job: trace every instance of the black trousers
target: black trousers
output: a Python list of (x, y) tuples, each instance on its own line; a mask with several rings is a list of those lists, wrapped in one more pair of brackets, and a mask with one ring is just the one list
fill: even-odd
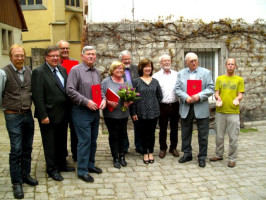
[(62, 169), (66, 164), (67, 134), (67, 119), (62, 122), (58, 124), (52, 124), (54, 123), (46, 124), (42, 124), (40, 120), (39, 123), (42, 139), (44, 152), (46, 163), (46, 169), (47, 173), (58, 170)]
[(193, 127), (193, 120), (196, 119), (196, 122), (198, 130), (198, 138), (199, 148), (198, 159), (200, 159), (205, 160), (207, 156), (208, 140), (209, 128), (209, 118), (198, 119), (196, 117), (195, 119), (194, 106), (192, 105), (191, 104), (189, 112), (186, 118), (181, 118), (182, 139), (182, 151), (184, 152), (184, 156), (192, 156), (192, 148), (191, 144)]
[(73, 160), (77, 160), (77, 148), (78, 140), (74, 126), (73, 121), (71, 116), (69, 120), (70, 136), (71, 148), (72, 156)]
[(141, 140), (142, 144), (143, 154), (153, 153), (154, 152), (155, 136), (155, 130), (158, 118), (152, 119), (144, 119), (139, 117), (138, 120), (139, 120), (141, 136)]
[(167, 135), (168, 121), (170, 121), (170, 150), (175, 149), (177, 148), (178, 140), (178, 130), (179, 110), (179, 102), (175, 102), (175, 103), (168, 104), (160, 103), (160, 111), (159, 124), (160, 128), (159, 137), (160, 150), (166, 151), (168, 147), (167, 144)]
[(118, 158), (119, 156), (124, 154), (124, 144), (123, 142), (125, 137), (127, 133), (127, 126), (128, 118), (117, 119), (113, 118), (106, 117), (104, 118), (109, 134), (109, 143), (111, 151), (112, 157), (114, 158)]

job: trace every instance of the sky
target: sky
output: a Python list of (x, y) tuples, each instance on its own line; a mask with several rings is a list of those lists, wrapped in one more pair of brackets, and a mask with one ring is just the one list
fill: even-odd
[(250, 23), (259, 18), (266, 20), (266, 0), (87, 0), (91, 2), (91, 22), (118, 22), (125, 18), (133, 21), (132, 9), (134, 6), (134, 20), (142, 21), (143, 19), (153, 21), (158, 19), (158, 16), (168, 16), (173, 15), (173, 20), (179, 19), (181, 15), (186, 19), (201, 19), (206, 22), (215, 21), (224, 18), (229, 18), (234, 19), (243, 18), (246, 22)]

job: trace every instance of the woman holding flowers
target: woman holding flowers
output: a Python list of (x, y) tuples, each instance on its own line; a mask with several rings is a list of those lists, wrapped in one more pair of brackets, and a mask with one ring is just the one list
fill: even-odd
[(155, 139), (155, 130), (158, 118), (160, 114), (159, 102), (162, 100), (162, 92), (158, 81), (152, 77), (153, 68), (153, 64), (151, 60), (147, 59), (144, 59), (139, 62), (138, 67), (138, 71), (140, 78), (134, 79), (133, 81), (133, 85), (136, 89), (141, 94), (141, 98), (135, 102), (134, 101), (133, 108), (133, 113), (131, 113), (133, 120), (139, 120), (141, 134), (143, 153), (144, 154), (143, 161), (145, 164), (154, 163), (154, 159), (153, 155)]
[[(119, 102), (107, 100), (107, 107), (103, 111), (104, 120), (108, 130), (109, 134), (109, 143), (113, 160), (113, 165), (117, 168), (121, 168), (121, 164), (124, 168), (127, 164), (125, 159), (125, 155), (123, 151), (123, 141), (125, 136), (127, 132), (127, 124), (128, 120), (129, 112), (128, 110), (122, 111), (122, 107), (127, 108), (132, 102), (123, 102), (120, 97)], [(109, 71), (109, 76), (103, 80), (102, 85), (104, 93), (106, 93), (108, 88), (112, 90), (114, 93), (118, 93), (120, 87), (128, 85), (129, 83), (124, 81), (123, 77), (122, 77), (124, 73), (125, 67), (123, 63), (119, 61), (114, 61), (111, 65)]]

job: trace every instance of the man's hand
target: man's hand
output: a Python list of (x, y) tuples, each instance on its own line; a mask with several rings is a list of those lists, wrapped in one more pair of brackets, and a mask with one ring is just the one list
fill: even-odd
[(198, 102), (200, 99), (199, 95), (197, 94), (193, 95), (190, 97), (193, 99), (193, 103)]
[(47, 117), (41, 120), (42, 125), (43, 124), (49, 124), (50, 122), (48, 117)]
[(97, 110), (98, 109), (98, 105), (94, 102), (91, 100), (90, 99), (87, 105), (87, 107), (91, 110)]
[(106, 105), (106, 100), (102, 100), (99, 108), (100, 109), (102, 110), (105, 109)]
[(188, 104), (192, 104), (193, 103), (193, 99), (189, 96), (190, 97), (187, 97), (186, 101)]
[(128, 108), (133, 102), (133, 101), (129, 102), (124, 102), (123, 106), (124, 104), (124, 107)]

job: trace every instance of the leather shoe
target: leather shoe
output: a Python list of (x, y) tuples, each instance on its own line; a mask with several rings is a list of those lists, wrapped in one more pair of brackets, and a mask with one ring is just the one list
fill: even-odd
[(192, 160), (192, 156), (183, 156), (180, 160), (179, 158), (179, 163), (184, 163)]
[(98, 168), (99, 167), (95, 167), (87, 170), (91, 173), (95, 173), (100, 174), (102, 173), (102, 169)]
[(171, 149), (170, 148), (169, 153), (173, 153), (171, 154), (175, 157), (179, 157), (179, 154), (177, 150), (175, 149)]
[(120, 163), (119, 162), (118, 158), (114, 158), (113, 161), (113, 163), (114, 167), (120, 169), (121, 167)]
[(224, 159), (216, 156), (211, 158), (210, 159), (211, 162), (215, 162), (221, 160), (222, 160)]
[(86, 175), (78, 175), (78, 178), (86, 182), (92, 182), (90, 183), (94, 182), (94, 178), (88, 174), (84, 174)]
[(198, 161), (199, 167), (205, 167), (206, 165), (206, 164), (205, 160), (200, 160)]
[(165, 157), (166, 153), (166, 151), (162, 150), (160, 150), (159, 156), (161, 159)]
[(127, 162), (125, 160), (125, 156), (123, 155), (124, 156), (119, 156), (119, 163), (124, 167), (128, 166), (127, 165)]
[(229, 161), (228, 163), (228, 167), (232, 168), (236, 166), (236, 162), (232, 161)]
[(64, 179), (59, 172), (55, 171), (48, 173), (49, 177), (51, 177), (53, 180), (58, 181), (63, 181)]
[(29, 185), (34, 186), (38, 185), (38, 181), (35, 179), (33, 179), (29, 174), (22, 177), (23, 184), (24, 183), (25, 183)]
[(70, 166), (66, 166), (68, 165), (64, 166), (64, 167), (59, 169), (58, 171), (61, 172), (71, 172), (75, 171), (75, 168)]
[(24, 193), (22, 187), (22, 185), (20, 184), (15, 184), (12, 186), (13, 190), (13, 194), (15, 199), (20, 199), (24, 198)]

